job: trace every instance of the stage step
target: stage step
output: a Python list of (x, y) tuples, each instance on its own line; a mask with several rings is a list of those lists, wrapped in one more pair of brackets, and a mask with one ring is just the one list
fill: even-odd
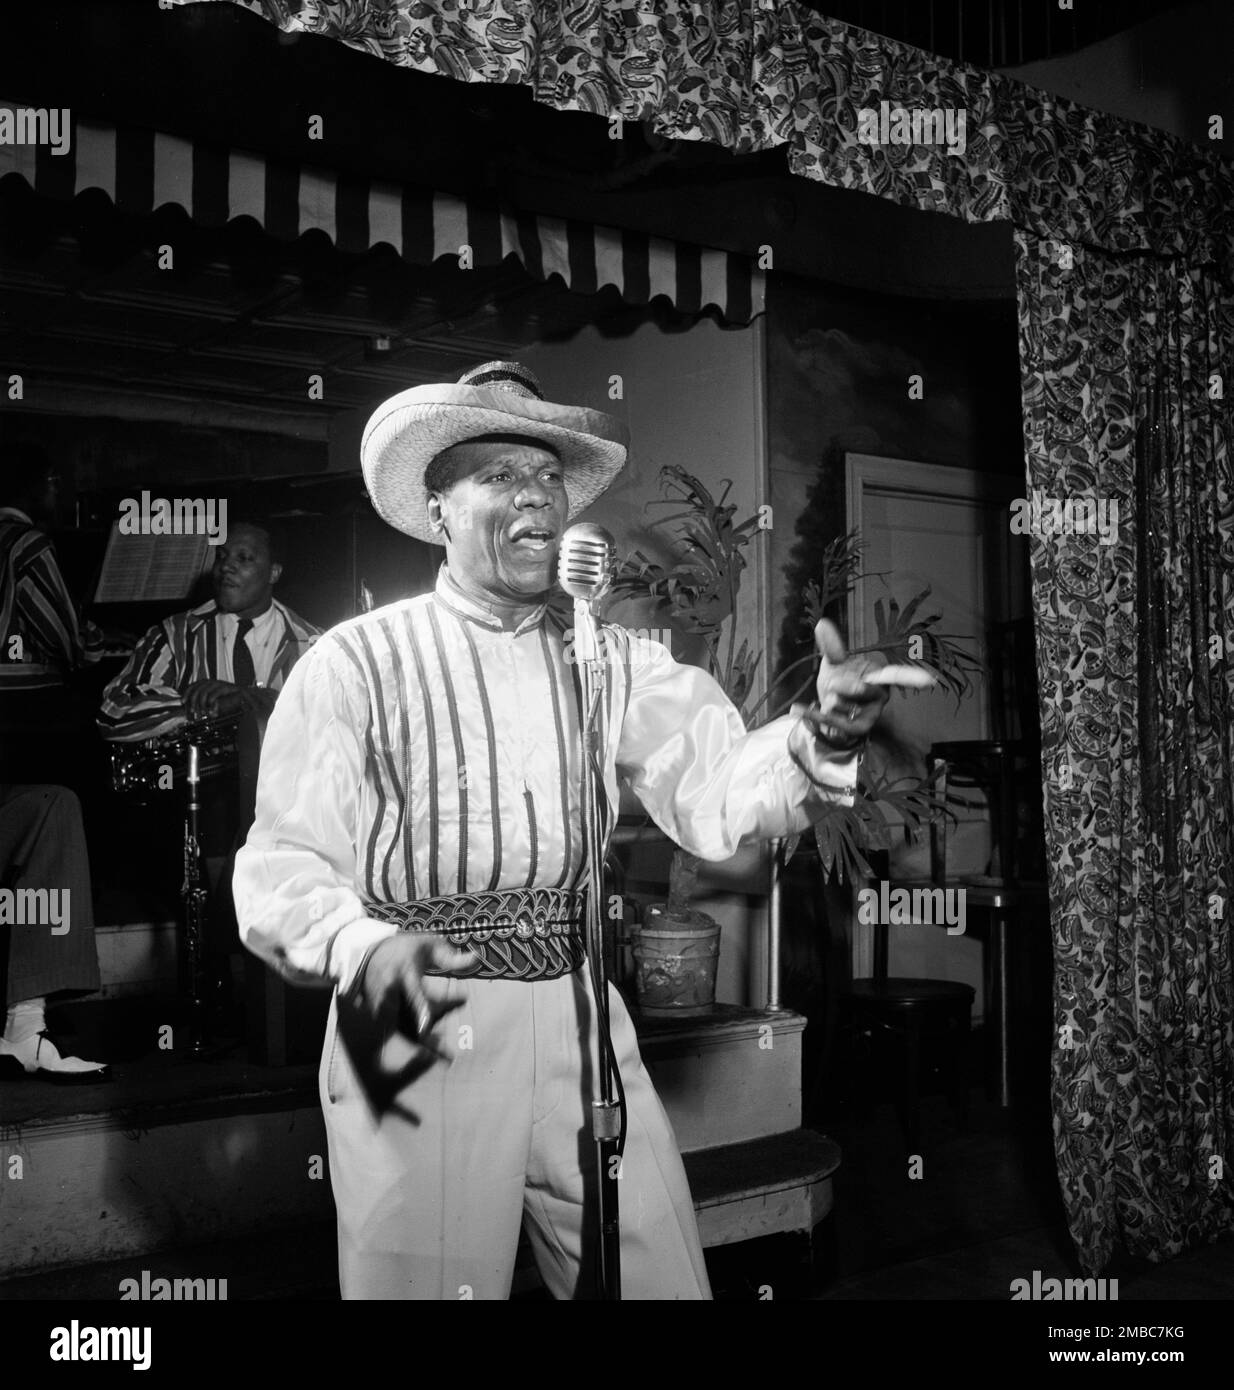
[[(177, 1061), (171, 1053), (147, 1052), (116, 1068), (116, 1081), (100, 1088), (57, 1088), (35, 1083), (8, 1083), (0, 1091), (0, 1276), (142, 1255), (146, 1252), (227, 1239), (289, 1224), (330, 1220), (333, 1212), (315, 1066), (264, 1067), (245, 1062), (238, 1051), (214, 1061)], [(800, 1135), (800, 1034), (805, 1022), (797, 1016), (720, 1006), (714, 1016), (669, 1022), (638, 1020), (641, 1046), (692, 1173), (698, 1171), (697, 1203), (706, 1244), (722, 1244), (775, 1230), (806, 1230), (826, 1212), (830, 1180), (814, 1174)], [(149, 1038), (154, 1021), (167, 1013), (151, 1003), (149, 1017), (134, 1033)], [(784, 1140), (774, 1151), (757, 1146)]]
[(36, 1083), (6, 1083), (0, 1094), (0, 1275), (112, 1259), (180, 1245), (198, 1243), (332, 1214), (324, 1133), (313, 1068), (255, 1068), (236, 1061), (178, 1064), (164, 1053), (128, 1065), (121, 1080), (96, 1088), (55, 1088)]
[(641, 1054), (672, 1123), (682, 1153), (740, 1143), (797, 1129), (802, 1123), (801, 1082), (802, 1035), (806, 1018), (789, 1011), (774, 1012), (719, 1003), (710, 1014), (683, 1018), (652, 1018), (633, 1010)]
[[(192, 1280), (209, 1297), (231, 1301), (280, 1299), (317, 1300), (338, 1298), (334, 1218), (320, 1216), (208, 1243), (175, 1244), (114, 1259), (102, 1259), (0, 1278), (0, 1301), (31, 1300), (110, 1301), (151, 1286), (154, 1280)], [(840, 1162), (839, 1148), (831, 1140), (806, 1130), (769, 1139), (696, 1153), (685, 1158), (704, 1245), (707, 1249), (791, 1231), (809, 1235), (831, 1210), (831, 1179)], [(514, 1281), (514, 1296), (546, 1296), (524, 1241)]]
[(835, 1141), (807, 1129), (797, 1130), (744, 1143), (697, 1151), (683, 1156), (704, 1248), (731, 1244), (768, 1235), (795, 1232), (807, 1235), (830, 1214), (833, 1204), (832, 1178), (841, 1163), (841, 1152)]

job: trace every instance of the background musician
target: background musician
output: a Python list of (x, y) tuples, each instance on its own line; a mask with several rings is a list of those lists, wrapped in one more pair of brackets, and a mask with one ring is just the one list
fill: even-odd
[(280, 539), (274, 527), (253, 521), (235, 523), (216, 549), (213, 573), (214, 600), (167, 618), (144, 635), (124, 669), (105, 688), (98, 724), (109, 741), (143, 740), (176, 729), (187, 721), (238, 714), (248, 710), (267, 717), (289, 672), (318, 634), (318, 630), (272, 596), (282, 572)]
[[(190, 722), (237, 717), (237, 763), (233, 773), (204, 781), (200, 839), (205, 857), (210, 900), (208, 955), (214, 1003), (227, 1014), (236, 985), (222, 958), (239, 956), (239, 942), (230, 900), (230, 865), (252, 822), (261, 732), (287, 676), (318, 635), (319, 630), (274, 598), (273, 589), (283, 573), (281, 535), (271, 524), (251, 520), (235, 522), (216, 549), (212, 577), (214, 600), (168, 617), (145, 633), (122, 671), (105, 687), (97, 724), (109, 742), (133, 742), (167, 734)], [(224, 1030), (233, 1019), (214, 1019)]]

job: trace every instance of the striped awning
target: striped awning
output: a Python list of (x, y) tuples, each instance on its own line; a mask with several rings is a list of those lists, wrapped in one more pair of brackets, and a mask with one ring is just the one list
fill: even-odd
[[(253, 217), (273, 237), (290, 241), (311, 230), (323, 231), (341, 251), (360, 252), (386, 242), (411, 263), (424, 264), (470, 251), (471, 264), (488, 267), (513, 254), (538, 279), (558, 275), (573, 290), (589, 294), (612, 284), (629, 303), (642, 304), (663, 295), (685, 313), (715, 307), (730, 322), (746, 323), (764, 310), (764, 277), (749, 257), (580, 221), (509, 211), (500, 205), (311, 167), (276, 162), (250, 152), (203, 144), (167, 134), (73, 121), (70, 148), (60, 155), (44, 144), (0, 144), (0, 176), (18, 173), (41, 195), (69, 199), (88, 189), (101, 189), (122, 212), (141, 215), (174, 203), (203, 225), (220, 226), (243, 216)], [(0, 108), (19, 108), (20, 103), (0, 102)]]

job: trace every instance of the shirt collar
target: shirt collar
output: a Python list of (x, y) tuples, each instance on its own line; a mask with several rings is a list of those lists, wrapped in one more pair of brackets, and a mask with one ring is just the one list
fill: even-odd
[[(258, 640), (264, 640), (269, 630), (279, 616), (277, 601), (272, 600), (269, 608), (253, 621), (252, 631)], [(236, 614), (219, 610), (216, 605), (215, 610), (218, 618), (229, 631), (234, 627), (238, 627), (240, 619)]]
[[(435, 595), (438, 602), (457, 616), (467, 619), (494, 631), (502, 631), (502, 620), (491, 609), (464, 594), (448, 573), (448, 566), (444, 561), (438, 571), (435, 588)], [(543, 619), (547, 605), (542, 603), (534, 608), (512, 633), (517, 636), (540, 625)]]

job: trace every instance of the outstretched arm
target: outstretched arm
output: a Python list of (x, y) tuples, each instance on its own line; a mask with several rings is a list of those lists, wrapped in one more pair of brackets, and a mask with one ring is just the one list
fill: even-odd
[(887, 669), (880, 655), (848, 658), (834, 626), (823, 622), (815, 632), (821, 656), (816, 703), (749, 732), (718, 684), (702, 670), (677, 664), (659, 643), (639, 644), (631, 677), (631, 695), (618, 752), (618, 765), (658, 825), (683, 849), (709, 861), (729, 858), (744, 842), (788, 836), (806, 830), (836, 801), (852, 804), (860, 754), (887, 698), (887, 677), (904, 668)]
[(707, 860), (729, 859), (744, 842), (798, 833), (820, 817), (829, 801), (852, 798), (857, 766), (857, 753), (837, 754), (817, 749), (813, 734), (798, 717), (786, 716), (748, 733), (734, 707), (708, 673), (676, 662), (658, 643), (647, 643), (635, 654), (630, 697), (617, 754), (618, 768), (661, 829), (682, 848)]

